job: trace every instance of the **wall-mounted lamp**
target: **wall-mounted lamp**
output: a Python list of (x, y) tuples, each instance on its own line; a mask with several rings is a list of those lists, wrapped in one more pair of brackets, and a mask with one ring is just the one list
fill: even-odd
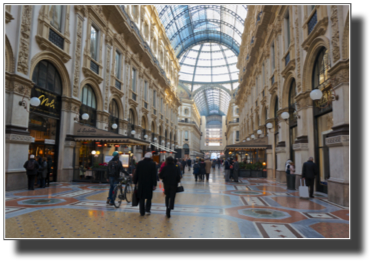
[[(88, 120), (89, 119), (89, 115), (87, 113), (83, 113), (85, 114), (82, 114), (81, 118), (84, 120)], [(78, 114), (74, 119), (74, 121), (79, 121), (80, 120)]]
[(118, 127), (119, 126), (115, 123), (113, 124), (112, 125), (112, 129), (117, 129)]
[(132, 135), (135, 135), (136, 133), (135, 129), (134, 131), (133, 129), (131, 132)]
[(144, 135), (144, 138), (147, 139), (148, 137), (148, 135)]

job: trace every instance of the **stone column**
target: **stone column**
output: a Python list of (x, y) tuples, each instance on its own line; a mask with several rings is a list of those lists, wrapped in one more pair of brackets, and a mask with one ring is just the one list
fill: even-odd
[(338, 100), (333, 101), (332, 105), (333, 109), (333, 122), (334, 126), (332, 128), (333, 131), (328, 134), (326, 140), (326, 144), (329, 148), (330, 172), (330, 177), (328, 180), (328, 200), (337, 204), (345, 206), (349, 206), (349, 60), (339, 61), (339, 62), (329, 70), (330, 75), (333, 79), (332, 82), (332, 86), (335, 92), (334, 94), (338, 96)]
[(30, 143), (34, 142), (34, 138), (30, 136), (28, 129), (30, 104), (29, 103), (31, 89), (34, 83), (24, 77), (18, 75), (6, 73), (6, 125), (5, 167), (6, 175), (6, 191), (27, 188), (27, 177), (23, 166), (26, 160), (28, 160), (29, 146)]
[[(81, 105), (80, 101), (74, 98), (62, 97), (62, 108), (59, 139), (59, 157), (57, 167), (57, 181), (64, 181), (62, 182), (72, 181), (74, 177), (73, 170), (74, 148), (76, 144), (73, 137), (74, 132), (74, 128), (75, 118), (79, 118), (79, 110)], [(78, 161), (75, 161), (77, 165), (78, 168)], [(79, 158), (79, 155), (75, 156)]]

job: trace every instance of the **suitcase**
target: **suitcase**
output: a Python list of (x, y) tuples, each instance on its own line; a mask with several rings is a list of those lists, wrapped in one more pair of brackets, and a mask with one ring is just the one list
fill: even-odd
[[(309, 197), (309, 192), (308, 188), (305, 184), (305, 180), (304, 179), (300, 179), (299, 194), (300, 198), (304, 198), (308, 199)], [(302, 182), (303, 180), (303, 184), (302, 186)]]

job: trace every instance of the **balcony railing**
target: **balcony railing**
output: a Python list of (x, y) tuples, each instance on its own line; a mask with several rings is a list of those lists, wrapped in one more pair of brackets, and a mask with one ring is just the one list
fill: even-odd
[(116, 88), (119, 88), (117, 89), (121, 90), (121, 82), (117, 80), (115, 80), (115, 84)]
[(64, 50), (64, 37), (63, 39), (60, 35), (50, 28), (49, 35), (49, 40), (54, 44), (63, 50)]
[(232, 120), (234, 121), (229, 121), (229, 123), (239, 123), (239, 120)]
[(91, 60), (90, 63), (90, 69), (97, 74), (99, 74), (99, 67), (96, 63)]
[(311, 33), (315, 26), (317, 22), (317, 13), (315, 10), (315, 12), (308, 22), (308, 36)]

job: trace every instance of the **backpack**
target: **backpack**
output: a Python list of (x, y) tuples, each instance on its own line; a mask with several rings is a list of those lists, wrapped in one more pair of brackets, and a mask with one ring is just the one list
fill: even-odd
[(26, 168), (28, 171), (33, 171), (35, 167), (35, 164), (33, 160), (29, 160)]
[(198, 164), (194, 164), (193, 169), (199, 169), (199, 165)]
[(287, 168), (286, 173), (289, 174), (290, 174), (290, 165), (288, 165)]
[(109, 175), (112, 176), (116, 176), (117, 172), (118, 172), (117, 167), (118, 169), (118, 162), (120, 161), (110, 161), (108, 165), (109, 171)]

